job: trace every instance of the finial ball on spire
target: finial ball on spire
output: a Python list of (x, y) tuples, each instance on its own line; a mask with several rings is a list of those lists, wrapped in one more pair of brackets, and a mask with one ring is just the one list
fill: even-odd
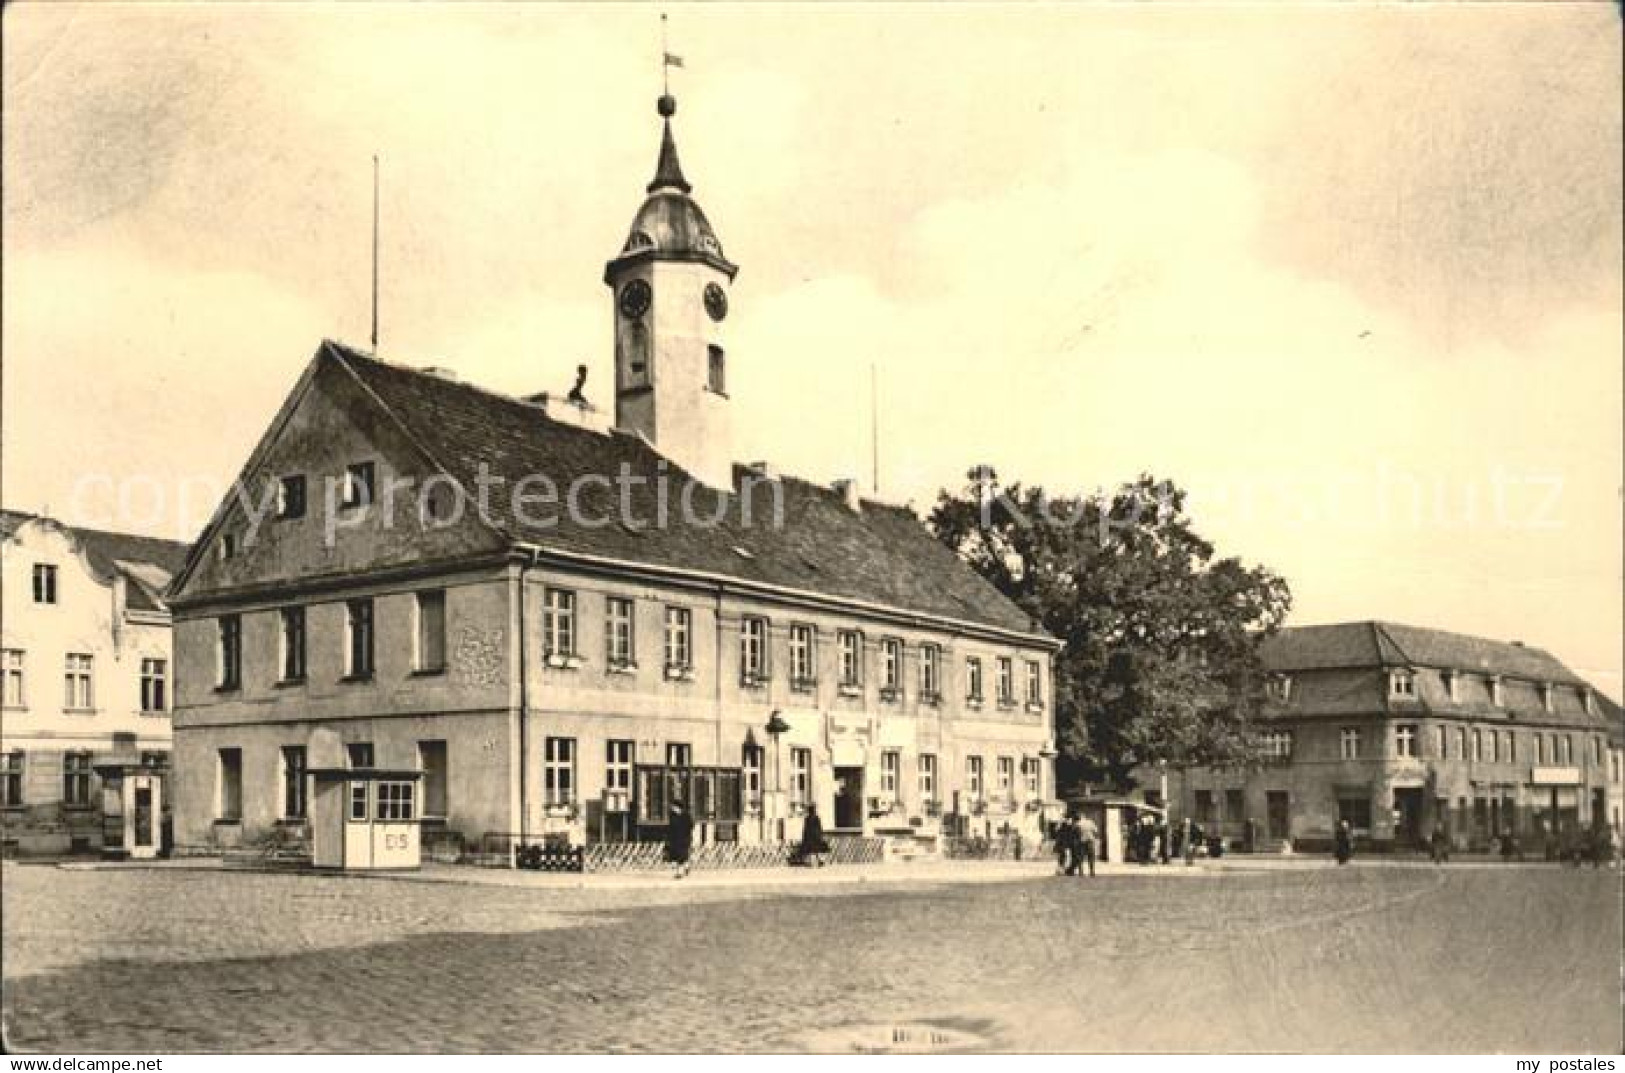
[(663, 117), (669, 118), (674, 115), (676, 108), (676, 101), (674, 97), (668, 93), (660, 95), (657, 104), (657, 111)]

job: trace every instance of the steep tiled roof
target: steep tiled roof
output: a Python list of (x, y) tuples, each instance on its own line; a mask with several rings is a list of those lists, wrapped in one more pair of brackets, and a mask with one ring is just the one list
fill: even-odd
[[(130, 607), (152, 610), (159, 608), (159, 600), (169, 577), (177, 573), (185, 561), (190, 547), (186, 543), (160, 538), (74, 526), (62, 525), (77, 539), (91, 566), (99, 574), (109, 578), (116, 572), (122, 573), (133, 582), (126, 591)], [(40, 516), (24, 512), (4, 510), (0, 512), (0, 538), (10, 537), (22, 525)]]
[(1268, 668), (1280, 671), (1345, 668), (1425, 666), (1543, 682), (1583, 684), (1582, 680), (1552, 655), (1538, 648), (1444, 631), (1375, 621), (1286, 628), (1263, 643), (1263, 657)]
[[(770, 524), (774, 497), (765, 483), (747, 493), (755, 524), (743, 524), (740, 498), (749, 469), (735, 468), (732, 492), (714, 491), (697, 482), (686, 492), (690, 478), (638, 435), (617, 431), (603, 433), (549, 419), (538, 406), (462, 383), (375, 360), (329, 341), (317, 356), (349, 370), (441, 468), (472, 492), (483, 464), (508, 487), (534, 474), (546, 475), (562, 493), (583, 475), (614, 480), (623, 471), (646, 479), (630, 491), (631, 518), (650, 523), (657, 517), (657, 481), (668, 482), (668, 524), (637, 529), (619, 524), (583, 524), (563, 509), (548, 517), (557, 524), (538, 525), (516, 516), (507, 494), (490, 496), (495, 521), (509, 539), (559, 551), (713, 575), (1045, 637), (1036, 623), (935, 539), (908, 509), (866, 500), (856, 512), (832, 489), (793, 478), (778, 478), (783, 498), (783, 525)], [(620, 517), (617, 488), (582, 484), (581, 513), (590, 521)], [(679, 504), (691, 493), (695, 521), (685, 521)]]
[[(1384, 712), (1428, 712), (1475, 718), (1515, 718), (1521, 722), (1564, 726), (1618, 724), (1622, 715), (1618, 706), (1543, 649), (1438, 630), (1371, 621), (1286, 628), (1264, 642), (1261, 654), (1268, 670), (1293, 677), (1289, 703), (1275, 706), (1277, 715), (1324, 717), (1373, 715)], [(1417, 669), (1414, 698), (1397, 698), (1389, 696), (1389, 668)], [(1499, 700), (1492, 695), (1487, 681), (1493, 676), (1503, 680)], [(1443, 673), (1462, 672), (1453, 696)], [(1542, 689), (1547, 683), (1556, 687), (1548, 700)], [(1591, 711), (1586, 710), (1585, 693), (1591, 694)]]

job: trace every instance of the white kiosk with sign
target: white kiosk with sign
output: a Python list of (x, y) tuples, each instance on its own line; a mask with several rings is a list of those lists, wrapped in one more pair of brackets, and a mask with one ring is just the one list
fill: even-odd
[(310, 770), (314, 790), (311, 801), (312, 865), (320, 869), (347, 870), (415, 870), (421, 865), (417, 793), (421, 770), (335, 767)]

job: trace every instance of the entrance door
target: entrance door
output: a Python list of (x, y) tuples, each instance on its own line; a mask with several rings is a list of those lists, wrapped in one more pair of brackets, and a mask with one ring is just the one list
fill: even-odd
[(1267, 836), (1272, 839), (1283, 840), (1289, 838), (1289, 797), (1286, 791), (1272, 791), (1266, 792), (1267, 826)]
[(1423, 790), (1419, 788), (1396, 788), (1393, 792), (1393, 805), (1395, 813), (1395, 823), (1394, 838), (1396, 844), (1410, 846), (1420, 845), (1422, 841)]
[(836, 767), (833, 771), (835, 782), (834, 827), (848, 829), (861, 829), (863, 821), (863, 769), (859, 767)]

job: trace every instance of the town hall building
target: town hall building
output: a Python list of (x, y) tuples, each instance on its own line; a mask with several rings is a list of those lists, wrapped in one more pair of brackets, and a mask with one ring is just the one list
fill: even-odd
[(347, 768), (400, 774), (377, 783), (378, 805), (422, 823), (425, 841), (624, 842), (662, 838), (674, 800), (690, 807), (701, 839), (746, 842), (794, 840), (811, 808), (834, 833), (932, 840), (939, 834), (1038, 834), (1043, 803), (1053, 798), (1052, 636), (932, 537), (911, 510), (863, 496), (852, 481), (823, 485), (734, 461), (725, 330), (736, 272), (678, 164), (669, 94), (658, 102), (663, 134), (654, 178), (619, 251), (605, 268), (614, 343), (614, 420), (606, 420), (581, 395), (510, 397), (461, 382), (445, 370), (408, 368), (334, 342), (321, 343), (187, 561), (172, 590), (178, 689), (174, 717), (176, 843), (215, 849), (254, 842), (306, 825), (313, 772)]

